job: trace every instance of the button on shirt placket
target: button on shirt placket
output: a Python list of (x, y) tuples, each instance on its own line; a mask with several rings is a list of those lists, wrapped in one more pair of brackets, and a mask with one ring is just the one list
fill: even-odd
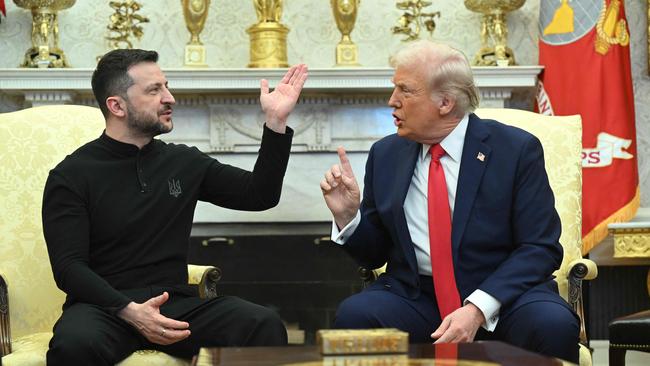
[(138, 180), (140, 187), (140, 192), (142, 193), (146, 193), (146, 189), (147, 185), (144, 179), (143, 174), (142, 159), (141, 150), (137, 152), (136, 159), (136, 172)]

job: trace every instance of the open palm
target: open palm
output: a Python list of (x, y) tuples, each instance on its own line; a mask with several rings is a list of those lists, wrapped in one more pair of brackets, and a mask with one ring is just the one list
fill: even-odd
[(290, 113), (294, 108), (307, 77), (307, 66), (303, 64), (299, 64), (290, 68), (279, 83), (272, 92), (269, 92), (269, 85), (266, 79), (261, 79), (261, 86), (260, 101), (262, 109), (266, 117), (266, 122), (268, 127), (279, 132), (284, 132), (287, 118)]

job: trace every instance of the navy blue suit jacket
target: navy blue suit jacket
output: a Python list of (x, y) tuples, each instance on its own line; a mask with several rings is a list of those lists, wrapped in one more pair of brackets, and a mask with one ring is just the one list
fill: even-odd
[[(557, 285), (553, 280), (552, 272), (559, 267), (564, 253), (559, 241), (561, 229), (559, 217), (554, 207), (554, 198), (545, 169), (542, 146), (538, 139), (528, 132), (471, 114), (464, 143), (452, 223), (452, 245), (455, 275), (461, 301), (477, 289), (481, 289), (501, 302), (501, 317), (513, 309), (531, 301), (547, 300), (569, 305), (557, 294)], [(362, 265), (368, 268), (377, 268), (388, 262), (387, 270), (373, 286), (382, 286), (404, 297), (415, 298), (420, 294), (419, 279), (414, 248), (408, 229), (403, 207), (421, 145), (413, 141), (391, 134), (376, 143), (371, 148), (366, 166), (360, 224), (343, 247)], [(477, 156), (480, 152), (485, 156), (482, 162)]]

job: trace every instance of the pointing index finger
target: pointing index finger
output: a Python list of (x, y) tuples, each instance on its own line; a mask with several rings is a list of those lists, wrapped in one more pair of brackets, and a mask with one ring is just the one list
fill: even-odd
[(354, 177), (354, 174), (349, 160), (343, 147), (338, 147), (337, 150), (338, 155), (340, 160), (341, 166), (342, 169), (344, 174), (350, 177)]

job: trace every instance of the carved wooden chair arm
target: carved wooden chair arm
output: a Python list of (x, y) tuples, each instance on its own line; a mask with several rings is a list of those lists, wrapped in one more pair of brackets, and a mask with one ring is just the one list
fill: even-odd
[(359, 267), (358, 269), (358, 273), (362, 281), (362, 287), (364, 288), (366, 287), (376, 280), (378, 276), (375, 272), (374, 270), (371, 270), (365, 267)]
[(188, 281), (190, 285), (198, 285), (200, 298), (213, 298), (217, 297), (217, 283), (221, 278), (221, 270), (217, 267), (211, 266), (191, 265), (188, 265)]
[(358, 273), (362, 281), (362, 287), (364, 288), (373, 283), (381, 274), (385, 272), (386, 268), (386, 263), (381, 268), (371, 269), (361, 266), (358, 269)]
[(568, 301), (574, 310), (580, 317), (580, 343), (585, 346), (587, 346), (588, 340), (585, 326), (583, 305), (582, 292), (582, 280), (591, 280), (597, 277), (598, 272), (596, 263), (588, 259), (578, 259), (573, 261), (569, 264), (567, 273), (568, 279)]
[(577, 259), (568, 264), (568, 275), (571, 279), (572, 276), (585, 280), (591, 280), (596, 278), (598, 274), (598, 271), (596, 263), (589, 259)]
[(6, 281), (4, 276), (0, 272), (0, 357), (7, 355), (12, 352), (11, 345), (10, 319), (9, 308), (8, 290)]

